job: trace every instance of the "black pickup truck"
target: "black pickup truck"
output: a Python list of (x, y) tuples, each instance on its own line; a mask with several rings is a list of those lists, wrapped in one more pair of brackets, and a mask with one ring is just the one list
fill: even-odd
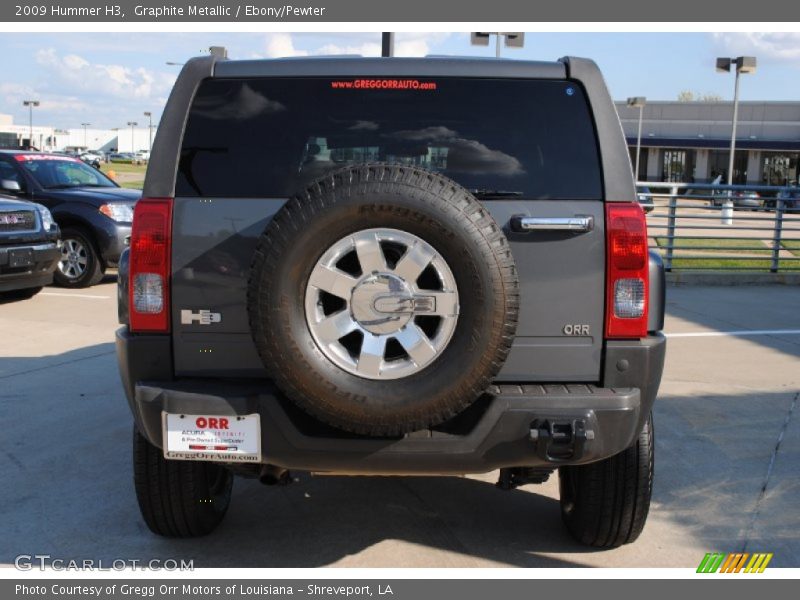
[(498, 471), (498, 488), (542, 482), (558, 469), (563, 520), (581, 543), (608, 548), (636, 540), (644, 525), (651, 497), (654, 442), (651, 413), (663, 369), (663, 269), (657, 255), (648, 253), (647, 232), (619, 119), (599, 70), (592, 61), (570, 57), (553, 62), (442, 58), (346, 58), (228, 61), (213, 56), (191, 60), (183, 68), (164, 111), (133, 222), (130, 250), (123, 253), (119, 279), (121, 328), (116, 335), (119, 367), (134, 419), (134, 475), (141, 514), (152, 531), (169, 536), (203, 535), (215, 529), (229, 506), (233, 475), (258, 477), (265, 483), (286, 482), (289, 468), (335, 474), (440, 475)]

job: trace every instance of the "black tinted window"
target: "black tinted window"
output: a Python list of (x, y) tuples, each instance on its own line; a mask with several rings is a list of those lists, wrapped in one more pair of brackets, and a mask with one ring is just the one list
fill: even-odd
[(24, 189), (24, 183), (23, 179), (17, 170), (10, 164), (3, 160), (0, 160), (0, 181), (12, 181), (17, 183), (20, 185), (20, 189)]
[(350, 164), (379, 161), (420, 166), (443, 173), (469, 189), (515, 192), (522, 198), (601, 199), (602, 190), (596, 137), (583, 89), (567, 81), (493, 80), (439, 78), (435, 80), (318, 78), (306, 79), (209, 80), (201, 85), (190, 113), (183, 143), (176, 193), (183, 196), (284, 197), (300, 191), (309, 182), (330, 170)]

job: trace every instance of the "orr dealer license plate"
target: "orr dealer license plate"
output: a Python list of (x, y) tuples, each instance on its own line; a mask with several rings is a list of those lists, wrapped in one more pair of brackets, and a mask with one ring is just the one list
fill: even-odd
[(174, 414), (162, 412), (164, 455), (166, 459), (258, 463), (261, 459), (260, 414), (231, 416), (207, 415)]

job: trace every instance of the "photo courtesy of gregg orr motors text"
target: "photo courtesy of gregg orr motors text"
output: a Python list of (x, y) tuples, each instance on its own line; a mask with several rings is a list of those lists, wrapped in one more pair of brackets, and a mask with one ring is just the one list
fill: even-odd
[(328, 585), (309, 584), (305, 585), (240, 584), (210, 585), (184, 584), (178, 585), (164, 583), (157, 585), (108, 584), (102, 585), (57, 584), (37, 585), (15, 584), (15, 596), (46, 596), (48, 593), (55, 596), (89, 596), (96, 597), (120, 595), (147, 598), (177, 596), (210, 597), (219, 596), (223, 597), (261, 595), (279, 596), (299, 594), (310, 596), (335, 596), (354, 597), (393, 596), (394, 592), (390, 584), (348, 585), (344, 584)]

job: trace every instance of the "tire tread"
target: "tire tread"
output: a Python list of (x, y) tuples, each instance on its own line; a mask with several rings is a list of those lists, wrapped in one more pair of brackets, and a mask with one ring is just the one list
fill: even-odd
[[(590, 546), (602, 548), (613, 548), (632, 542), (638, 538), (642, 531), (648, 514), (652, 491), (654, 464), (654, 441), (652, 419), (650, 415), (633, 445), (615, 456), (587, 465), (563, 467), (559, 469), (561, 492), (562, 518), (571, 534), (579, 541)], [(575, 487), (575, 496), (567, 492), (571, 485)]]
[(138, 502), (143, 519), (150, 530), (165, 537), (193, 537), (205, 535), (214, 530), (224, 517), (229, 504), (232, 475), (228, 472), (226, 481), (227, 491), (223, 503), (202, 502), (210, 496), (205, 480), (205, 470), (210, 467), (205, 462), (166, 460), (159, 449), (148, 442), (134, 426), (133, 443), (134, 485)]

